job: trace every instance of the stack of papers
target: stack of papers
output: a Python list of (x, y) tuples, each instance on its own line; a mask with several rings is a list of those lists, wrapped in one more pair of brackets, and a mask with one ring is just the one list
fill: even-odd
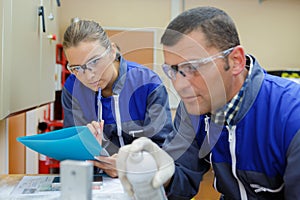
[(96, 139), (86, 126), (78, 126), (74, 127), (66, 128), (54, 131), (41, 134), (21, 137), (19, 137), (16, 139), (27, 147), (39, 153), (60, 161), (68, 159), (73, 160), (94, 160), (94, 156), (99, 156), (102, 148)]

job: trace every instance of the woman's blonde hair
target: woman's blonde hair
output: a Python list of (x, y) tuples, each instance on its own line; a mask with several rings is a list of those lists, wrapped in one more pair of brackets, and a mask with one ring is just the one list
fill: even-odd
[(108, 48), (111, 44), (109, 39), (106, 33), (103, 29), (98, 23), (94, 21), (84, 20), (80, 20), (72, 23), (66, 30), (64, 34), (63, 47), (65, 49), (72, 47), (76, 47), (80, 42), (88, 42), (97, 41), (97, 39), (104, 48)]

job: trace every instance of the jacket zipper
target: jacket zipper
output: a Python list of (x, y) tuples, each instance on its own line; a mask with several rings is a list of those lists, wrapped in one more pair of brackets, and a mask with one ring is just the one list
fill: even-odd
[(236, 148), (236, 126), (232, 126), (231, 128), (228, 126), (226, 126), (226, 127), (228, 131), (228, 139), (230, 151), (232, 162), (232, 171), (233, 175), (236, 179), (238, 183), (240, 194), (242, 200), (247, 200), (247, 194), (245, 188), (242, 183), (239, 179), (236, 174), (236, 156), (235, 152)]
[(116, 123), (117, 127), (117, 132), (119, 139), (120, 145), (121, 147), (125, 145), (124, 142), (124, 140), (122, 134), (122, 129), (121, 129), (122, 127), (120, 115), (119, 100), (119, 95), (113, 95), (115, 108)]

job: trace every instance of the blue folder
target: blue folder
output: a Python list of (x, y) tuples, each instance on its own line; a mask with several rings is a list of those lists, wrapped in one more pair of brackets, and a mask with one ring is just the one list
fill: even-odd
[(78, 126), (74, 127), (66, 128), (50, 132), (29, 136), (19, 137), (16, 139), (27, 147), (39, 153), (55, 159), (60, 161), (68, 159), (75, 160), (94, 160), (94, 156), (99, 156), (102, 148), (96, 139), (86, 126)]

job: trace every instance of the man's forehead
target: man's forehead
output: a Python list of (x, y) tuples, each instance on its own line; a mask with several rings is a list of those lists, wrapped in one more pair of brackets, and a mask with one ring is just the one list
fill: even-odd
[(164, 55), (167, 55), (173, 57), (181, 57), (185, 60), (198, 59), (202, 57), (206, 57), (209, 55), (207, 51), (201, 46), (193, 44), (189, 45), (177, 45), (179, 44), (172, 46), (165, 46), (163, 47)]
[(180, 56), (184, 56), (193, 57), (198, 56), (196, 57), (202, 56), (204, 57), (208, 55), (207, 51), (204, 46), (205, 42), (203, 35), (201, 32), (197, 31), (196, 33), (195, 31), (191, 33), (186, 35), (182, 35), (182, 36), (178, 42), (175, 45), (169, 46), (164, 45), (163, 48), (164, 52), (170, 54), (174, 54)]

